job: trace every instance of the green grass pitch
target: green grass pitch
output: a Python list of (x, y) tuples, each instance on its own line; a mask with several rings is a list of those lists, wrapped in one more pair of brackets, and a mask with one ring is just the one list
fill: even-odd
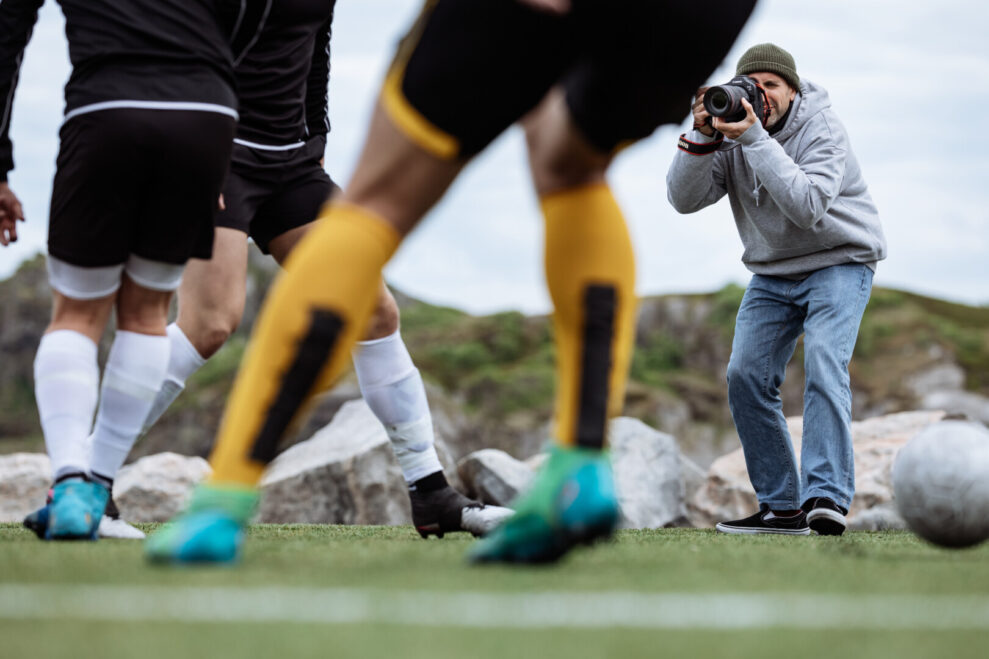
[(233, 567), (162, 568), (144, 563), (141, 543), (130, 541), (43, 543), (17, 524), (0, 525), (0, 657), (132, 658), (222, 657), (402, 657), (512, 659), (531, 657), (986, 657), (989, 646), (989, 543), (963, 552), (935, 548), (904, 532), (850, 533), (843, 537), (738, 537), (691, 529), (620, 532), (615, 541), (576, 551), (558, 565), (538, 567), (468, 566), (463, 557), (472, 539), (462, 533), (423, 542), (410, 527), (352, 527), (309, 525), (266, 525), (252, 527), (243, 563)]

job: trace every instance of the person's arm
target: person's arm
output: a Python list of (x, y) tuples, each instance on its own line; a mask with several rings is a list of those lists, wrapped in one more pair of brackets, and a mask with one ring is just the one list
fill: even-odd
[(328, 88), (330, 69), (330, 47), (332, 16), (332, 11), (330, 16), (317, 33), (314, 45), (310, 69), (308, 74), (305, 101), (306, 123), (309, 139), (321, 136), (324, 141), (330, 129), (328, 110)]
[(9, 135), (9, 131), (14, 95), (18, 80), (20, 67), (25, 48), (30, 38), (32, 30), (37, 20), (38, 10), (45, 0), (3, 0), (0, 4), (0, 182), (6, 182), (8, 173), (14, 168), (12, 145)]
[(37, 19), (38, 11), (44, 0), (3, 0), (0, 4), (0, 245), (5, 246), (17, 240), (16, 222), (25, 220), (20, 201), (10, 188), (7, 181), (9, 172), (14, 169), (13, 146), (9, 136), (9, 130), (15, 92), (24, 51), (28, 42)]
[(703, 95), (707, 88), (699, 88), (692, 109), (694, 124), (693, 130), (681, 136), (678, 141), (678, 148), (666, 177), (668, 201), (680, 213), (692, 213), (717, 202), (727, 191), (723, 170), (722, 157), (716, 152), (723, 139), (714, 131), (707, 120), (709, 116), (703, 105)]
[[(788, 219), (802, 229), (809, 229), (824, 217), (839, 195), (844, 174), (847, 150), (847, 137), (842, 126), (831, 118), (826, 110), (810, 121), (822, 122), (820, 128), (813, 133), (809, 143), (801, 145), (800, 153), (796, 161), (785, 152), (782, 146), (756, 120), (750, 104), (743, 100), (752, 123), (740, 134), (733, 138), (742, 146), (743, 157), (763, 187)], [(726, 127), (726, 135), (732, 136)]]

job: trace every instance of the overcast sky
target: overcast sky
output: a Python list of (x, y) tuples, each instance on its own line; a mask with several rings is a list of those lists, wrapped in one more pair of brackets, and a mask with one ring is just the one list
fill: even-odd
[[(984, 135), (989, 105), (989, 4), (973, 0), (946, 0), (936, 3), (835, 0), (824, 3), (764, 0), (712, 82), (729, 80), (738, 56), (752, 44), (771, 40), (793, 53), (800, 75), (827, 87), (837, 114), (845, 124), (879, 210), (889, 244), (889, 258), (880, 264), (875, 283), (974, 304), (989, 305), (989, 158)], [(402, 248), (385, 273), (393, 285), (417, 297), (479, 313), (511, 309), (542, 313), (550, 307), (543, 283), (541, 218), (528, 181), (520, 131), (511, 129), (469, 167), (444, 200)], [(731, 282), (744, 284), (748, 279), (727, 200), (694, 215), (678, 216), (666, 202), (665, 175), (687, 120), (685, 107), (684, 125), (665, 127), (621, 155), (610, 173), (613, 188), (627, 215), (638, 252), (639, 294), (711, 291)], [(24, 204), (28, 222), (19, 226), (20, 242), (0, 252), (0, 277), (7, 277), (23, 259), (45, 248), (49, 198), (63, 105), (62, 86), (69, 73), (60, 8), (51, 0), (46, 4), (25, 57), (12, 120), (16, 167), (9, 180)], [(395, 43), (416, 15), (422, 0), (338, 0), (334, 27), (330, 100), (332, 128), (325, 166), (338, 183), (347, 182), (360, 147), (374, 95)]]

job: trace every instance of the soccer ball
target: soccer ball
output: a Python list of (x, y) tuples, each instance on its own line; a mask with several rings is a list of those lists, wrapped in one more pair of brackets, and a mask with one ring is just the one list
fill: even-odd
[(934, 544), (957, 548), (975, 545), (989, 538), (989, 430), (979, 423), (960, 421), (942, 421), (926, 427), (902, 448), (895, 459), (892, 476), (894, 494), (899, 511), (912, 531)]

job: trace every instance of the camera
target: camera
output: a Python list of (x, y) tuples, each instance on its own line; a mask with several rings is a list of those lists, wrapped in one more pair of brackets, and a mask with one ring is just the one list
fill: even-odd
[(741, 102), (743, 98), (747, 99), (752, 106), (756, 116), (765, 128), (771, 109), (765, 89), (754, 79), (745, 75), (732, 78), (728, 83), (708, 88), (704, 94), (703, 105), (710, 115), (720, 117), (725, 121), (733, 123), (743, 120), (746, 116), (746, 111)]

